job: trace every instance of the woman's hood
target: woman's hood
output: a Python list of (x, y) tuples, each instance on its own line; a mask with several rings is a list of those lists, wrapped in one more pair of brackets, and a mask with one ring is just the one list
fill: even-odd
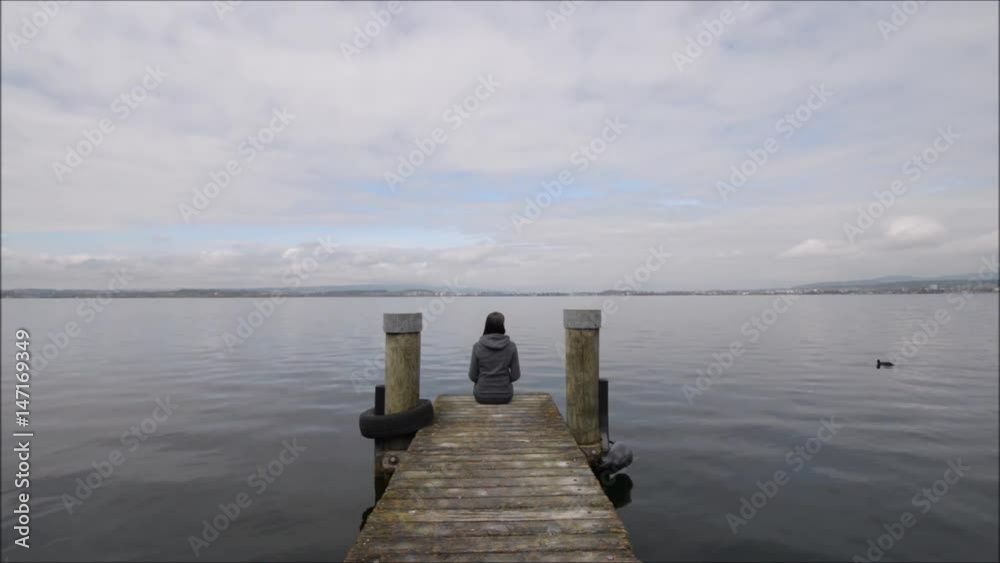
[(501, 350), (507, 347), (510, 343), (510, 339), (507, 335), (497, 334), (486, 334), (479, 339), (479, 343), (487, 348), (495, 350)]

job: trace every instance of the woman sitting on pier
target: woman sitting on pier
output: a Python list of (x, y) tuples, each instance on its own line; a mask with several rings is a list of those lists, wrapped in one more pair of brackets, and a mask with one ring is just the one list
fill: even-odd
[(469, 372), (469, 378), (474, 384), (474, 397), (479, 404), (505, 404), (511, 402), (513, 395), (513, 383), (519, 379), (520, 375), (518, 355), (516, 346), (505, 333), (503, 313), (493, 312), (487, 316), (483, 335), (473, 347)]

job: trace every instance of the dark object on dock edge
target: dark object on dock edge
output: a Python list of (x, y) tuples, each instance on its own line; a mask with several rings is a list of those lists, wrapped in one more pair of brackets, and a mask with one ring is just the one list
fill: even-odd
[(606, 486), (614, 483), (616, 473), (629, 466), (633, 460), (633, 453), (624, 443), (613, 443), (611, 447), (599, 465), (595, 468), (595, 472), (599, 478), (602, 484)]
[(359, 417), (359, 427), (362, 437), (373, 439), (384, 439), (412, 434), (433, 422), (434, 414), (432, 402), (422, 398), (414, 408), (397, 414), (377, 414), (374, 408), (364, 411)]
[(607, 379), (601, 378), (599, 382), (599, 424), (601, 436), (602, 450), (606, 453), (601, 457), (600, 461), (594, 468), (595, 475), (597, 475), (602, 485), (606, 486), (614, 483), (614, 474), (629, 466), (633, 460), (633, 453), (625, 444), (616, 442), (610, 440), (609, 420), (609, 383)]

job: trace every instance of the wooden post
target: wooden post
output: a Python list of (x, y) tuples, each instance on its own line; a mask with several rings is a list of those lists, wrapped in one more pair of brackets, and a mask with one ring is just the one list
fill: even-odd
[(609, 452), (611, 443), (609, 429), (609, 384), (608, 380), (604, 378), (599, 378), (599, 421), (602, 449), (605, 452)]
[(580, 310), (564, 309), (564, 318), (566, 357), (566, 386), (567, 420), (568, 426), (576, 441), (591, 462), (596, 462), (602, 454), (599, 407), (599, 331), (601, 324), (601, 310)]
[[(385, 471), (382, 460), (385, 445), (383, 439), (374, 439), (374, 476), (375, 502), (377, 503), (385, 489), (387, 485), (388, 476)], [(374, 415), (385, 415), (385, 387), (383, 383), (375, 386)]]
[[(419, 403), (420, 358), (422, 319), (422, 313), (409, 313), (399, 314), (385, 313), (383, 319), (383, 327), (386, 337), (385, 360), (385, 414), (394, 414), (410, 410)], [(413, 436), (385, 440), (385, 450), (406, 450)]]

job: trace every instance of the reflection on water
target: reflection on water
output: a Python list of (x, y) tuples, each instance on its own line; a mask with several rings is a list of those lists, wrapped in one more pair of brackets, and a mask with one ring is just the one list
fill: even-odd
[(633, 481), (629, 475), (624, 473), (620, 473), (602, 480), (601, 486), (605, 493), (616, 509), (624, 507), (632, 502), (631, 494), (633, 487)]
[(389, 483), (389, 479), (384, 477), (384, 474), (380, 475), (376, 474), (373, 479), (374, 497), (374, 504), (366, 509), (362, 514), (361, 524), (359, 530), (363, 529), (366, 523), (368, 518), (383, 495)]

